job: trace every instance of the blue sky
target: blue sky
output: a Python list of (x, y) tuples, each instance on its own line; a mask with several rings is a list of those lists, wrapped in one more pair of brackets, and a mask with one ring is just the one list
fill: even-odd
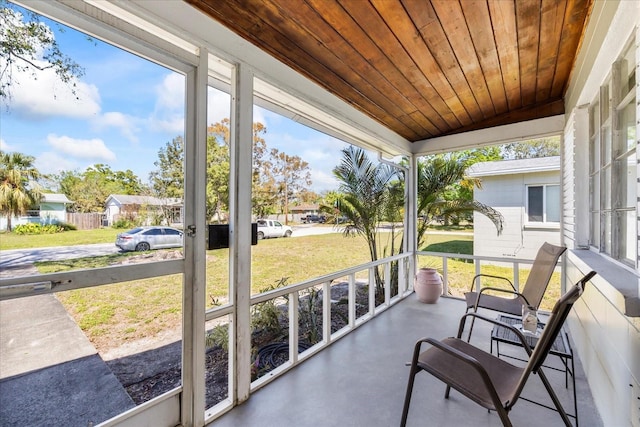
[[(13, 85), (10, 99), (0, 107), (0, 148), (4, 151), (15, 151), (35, 156), (37, 168), (43, 173), (57, 173), (63, 170), (83, 170), (96, 163), (108, 164), (114, 170), (131, 170), (146, 183), (158, 152), (167, 142), (184, 132), (184, 76), (134, 55), (68, 28), (61, 32), (58, 25), (43, 19), (53, 31), (62, 51), (71, 57), (85, 69), (85, 75), (75, 82), (79, 99), (50, 71), (38, 72), (35, 79), (28, 73), (13, 72)], [(265, 124), (267, 128), (265, 139), (269, 148), (275, 148), (290, 155), (297, 155), (309, 163), (313, 183), (312, 189), (317, 192), (334, 189), (338, 186), (331, 172), (340, 160), (340, 150), (345, 143), (261, 108), (254, 107), (254, 120)], [(212, 88), (209, 93), (208, 122), (213, 123), (229, 116), (229, 96)]]

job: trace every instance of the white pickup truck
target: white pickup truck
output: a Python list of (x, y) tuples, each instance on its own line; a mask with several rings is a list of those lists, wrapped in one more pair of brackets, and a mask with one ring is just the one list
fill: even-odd
[(284, 225), (278, 221), (272, 220), (267, 220), (261, 219), (257, 221), (257, 236), (259, 240), (267, 238), (290, 237), (292, 234), (292, 229), (290, 226)]

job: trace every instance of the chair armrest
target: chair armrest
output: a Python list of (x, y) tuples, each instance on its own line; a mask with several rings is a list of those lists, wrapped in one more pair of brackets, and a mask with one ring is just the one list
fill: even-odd
[(474, 290), (474, 285), (477, 278), (482, 277), (487, 277), (491, 278), (505, 281), (510, 285), (514, 292), (516, 289), (512, 282), (507, 278), (502, 276), (499, 276), (488, 274), (481, 273), (474, 276), (471, 282), (471, 286), (470, 291), (473, 292)]
[(528, 355), (531, 355), (532, 350), (527, 342), (525, 337), (522, 331), (512, 325), (500, 321), (496, 319), (491, 318), (475, 312), (471, 312), (462, 316), (460, 320), (457, 338), (461, 339), (465, 326), (466, 321), (468, 317), (476, 318), (493, 324), (497, 326), (503, 327), (515, 333)]
[(477, 296), (475, 306), (474, 305), (475, 310), (477, 310), (480, 300), (481, 296), (486, 292), (484, 291), (493, 291), (511, 294), (511, 295), (515, 295), (517, 297), (521, 297), (528, 306), (530, 304), (529, 303), (525, 296), (519, 292), (514, 289), (513, 291), (500, 288), (492, 287), (488, 286), (481, 289)]

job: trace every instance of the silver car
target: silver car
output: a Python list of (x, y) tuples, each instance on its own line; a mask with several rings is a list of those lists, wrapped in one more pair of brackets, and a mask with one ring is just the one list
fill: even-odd
[(174, 228), (161, 226), (150, 226), (148, 227), (138, 227), (123, 233), (118, 234), (115, 245), (123, 251), (145, 251), (154, 249), (182, 247), (183, 243), (183, 231)]

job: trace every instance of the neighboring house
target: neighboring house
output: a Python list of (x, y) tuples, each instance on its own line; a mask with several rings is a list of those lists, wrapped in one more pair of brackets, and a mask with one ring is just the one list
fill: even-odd
[[(66, 222), (66, 206), (72, 203), (64, 194), (50, 193), (45, 193), (36, 209), (28, 210), (25, 215), (17, 217), (13, 217), (11, 223), (13, 227), (23, 224), (30, 223), (53, 224)], [(0, 219), (0, 230), (7, 230), (7, 218), (4, 217)]]
[(293, 215), (293, 221), (301, 221), (303, 216), (304, 217), (309, 214), (315, 215), (319, 213), (319, 204), (303, 204), (295, 206), (289, 206), (289, 213)]
[(142, 223), (147, 225), (152, 223), (155, 216), (161, 215), (168, 220), (168, 224), (182, 224), (183, 204), (181, 199), (175, 198), (158, 198), (151, 196), (127, 195), (121, 195), (113, 194), (109, 195), (105, 203), (105, 217), (106, 225), (111, 226), (117, 221), (121, 219), (140, 219), (139, 216), (143, 216)]
[(560, 190), (560, 157), (554, 157), (485, 162), (474, 164), (467, 172), (470, 177), (481, 178), (483, 188), (474, 190), (474, 199), (492, 207), (500, 212), (504, 217), (504, 229), (499, 236), (495, 228), (485, 216), (476, 212), (474, 216), (474, 254), (479, 256), (533, 259), (542, 243), (547, 242), (560, 245), (560, 207), (561, 203)]
[(66, 221), (66, 209), (67, 205), (74, 203), (69, 200), (65, 194), (60, 194), (52, 193), (50, 194), (44, 194), (40, 202), (39, 209), (39, 213), (40, 221), (46, 224), (64, 222)]

